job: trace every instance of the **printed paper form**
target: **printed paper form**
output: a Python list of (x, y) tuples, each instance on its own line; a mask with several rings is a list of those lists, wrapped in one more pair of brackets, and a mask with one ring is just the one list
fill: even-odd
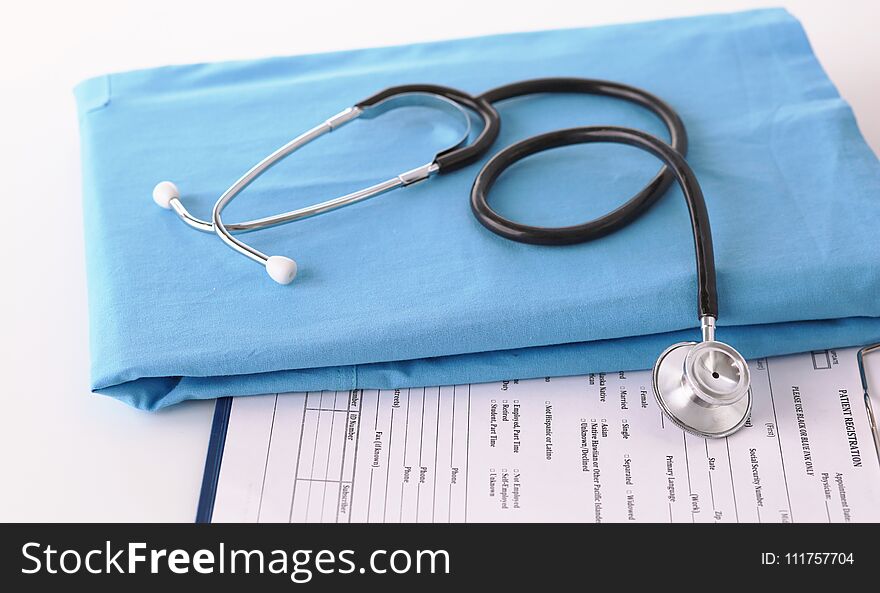
[(236, 398), (233, 402), (214, 507), (213, 521), (374, 522), (666, 522), (813, 522), (880, 521), (880, 465), (869, 428), (854, 348), (751, 361), (753, 411), (744, 429), (725, 439), (705, 439), (686, 433), (664, 419), (653, 397), (648, 371), (426, 388), (302, 393)]

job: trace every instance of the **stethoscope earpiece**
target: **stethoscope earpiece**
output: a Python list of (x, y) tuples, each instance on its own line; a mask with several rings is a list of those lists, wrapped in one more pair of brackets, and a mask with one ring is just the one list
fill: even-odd
[(700, 342), (683, 342), (672, 345), (660, 355), (653, 369), (653, 386), (658, 403), (669, 418), (682, 429), (703, 437), (718, 438), (730, 435), (744, 425), (750, 414), (752, 402), (748, 364), (742, 355), (728, 344), (714, 340), (714, 327), (708, 338)]
[(284, 256), (279, 256), (275, 255), (268, 258), (266, 262), (266, 270), (269, 276), (276, 282), (283, 285), (289, 284), (295, 277), (297, 273), (297, 265), (295, 261)]
[(164, 209), (171, 209), (171, 200), (180, 198), (180, 192), (176, 185), (170, 181), (161, 181), (153, 188), (152, 196), (155, 203)]
[[(268, 274), (275, 282), (284, 285), (291, 283), (296, 276), (298, 267), (296, 262), (288, 257), (275, 255), (276, 256), (268, 256), (265, 261), (265, 267)], [(172, 209), (174, 199), (179, 202), (180, 194), (179, 190), (173, 182), (169, 181), (161, 181), (153, 189), (152, 196), (155, 203), (164, 209)]]

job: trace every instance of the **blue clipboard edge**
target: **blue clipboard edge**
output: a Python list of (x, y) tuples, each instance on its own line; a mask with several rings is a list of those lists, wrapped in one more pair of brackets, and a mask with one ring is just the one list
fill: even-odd
[(215, 407), (200, 493), (195, 522), (200, 523), (210, 523), (212, 518), (227, 431), (233, 400), (232, 396), (217, 399)]

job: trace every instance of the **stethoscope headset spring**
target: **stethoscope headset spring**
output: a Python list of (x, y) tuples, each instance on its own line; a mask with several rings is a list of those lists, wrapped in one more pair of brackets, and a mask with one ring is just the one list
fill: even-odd
[[(216, 233), (227, 246), (264, 266), (271, 278), (282, 285), (292, 282), (298, 266), (290, 257), (266, 255), (232, 235), (280, 225), (329, 212), (473, 163), (487, 153), (500, 131), (500, 116), (493, 104), (512, 98), (541, 93), (579, 93), (619, 98), (650, 110), (665, 124), (670, 137), (669, 144), (643, 131), (617, 126), (589, 126), (556, 130), (521, 140), (501, 150), (486, 162), (475, 178), (470, 197), (471, 211), (486, 229), (509, 240), (538, 245), (569, 245), (594, 240), (622, 228), (646, 212), (675, 181), (680, 186), (690, 213), (696, 256), (698, 313), (703, 341), (675, 343), (660, 355), (653, 369), (653, 387), (659, 406), (677, 426), (703, 437), (725, 437), (746, 424), (752, 404), (748, 363), (733, 347), (714, 339), (718, 309), (714, 254), (707, 207), (697, 178), (685, 159), (688, 143), (684, 123), (671, 106), (642, 89), (611, 81), (576, 78), (547, 78), (522, 81), (492, 89), (476, 97), (456, 89), (434, 85), (408, 85), (388, 88), (344, 110), (285, 144), (251, 168), (221, 195), (214, 205), (210, 222), (193, 216), (183, 205), (176, 185), (166, 181), (156, 185), (152, 196), (161, 207), (173, 209), (186, 224), (198, 230)], [(221, 216), (225, 207), (261, 174), (306, 144), (358, 118), (370, 119), (401, 106), (429, 105), (460, 119), (465, 130), (458, 143), (436, 154), (430, 162), (372, 186), (312, 206), (246, 222), (225, 224)], [(503, 217), (489, 205), (488, 194), (498, 177), (514, 163), (533, 154), (563, 146), (589, 143), (618, 143), (645, 150), (665, 163), (662, 168), (642, 190), (616, 209), (591, 221), (566, 227), (542, 227), (523, 224)], [(482, 120), (482, 129), (470, 143), (470, 112)]]

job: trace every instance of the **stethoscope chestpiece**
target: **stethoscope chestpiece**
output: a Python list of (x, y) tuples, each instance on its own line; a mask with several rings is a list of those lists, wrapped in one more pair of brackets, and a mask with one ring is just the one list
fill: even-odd
[(712, 438), (720, 438), (732, 434), (744, 425), (750, 414), (752, 402), (748, 364), (742, 355), (728, 344), (711, 339), (700, 342), (683, 342), (672, 345), (661, 354), (653, 369), (653, 384), (656, 398), (663, 411), (677, 426), (696, 435)]

